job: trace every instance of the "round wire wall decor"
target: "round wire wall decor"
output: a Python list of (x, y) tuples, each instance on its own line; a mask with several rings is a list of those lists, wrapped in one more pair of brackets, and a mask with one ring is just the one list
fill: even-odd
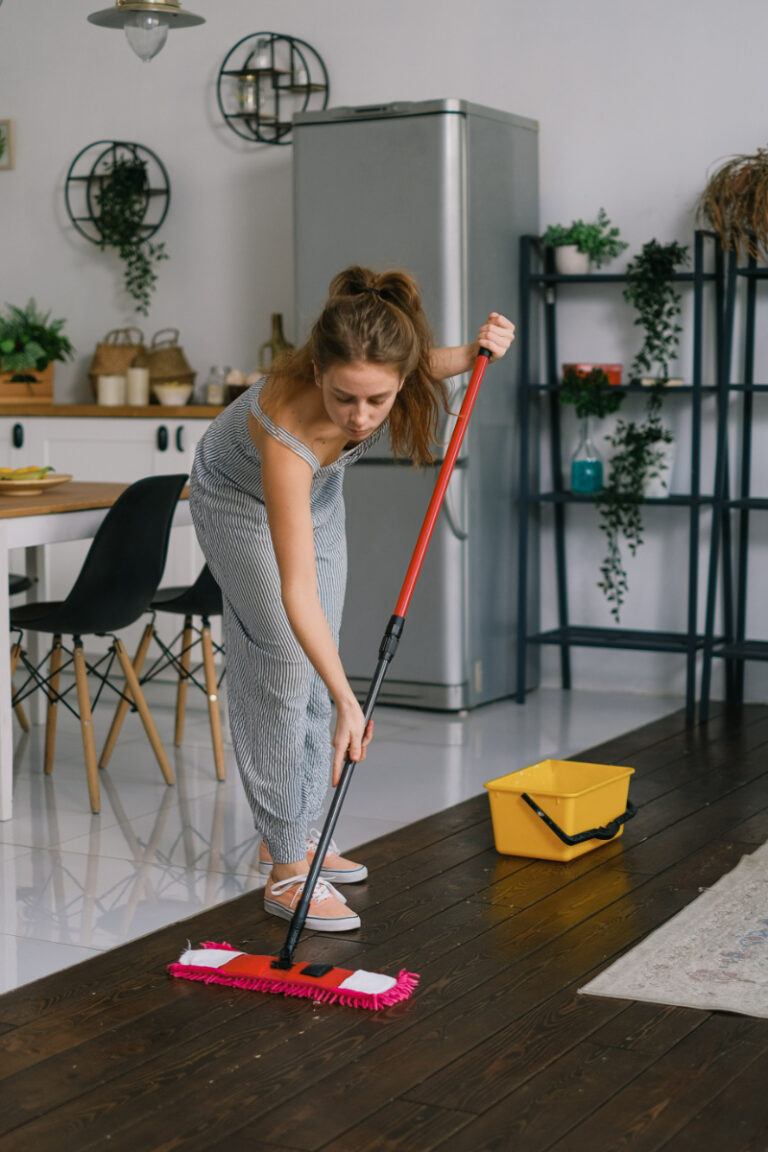
[(293, 113), (327, 107), (329, 92), (328, 74), (322, 59), (308, 43), (295, 37), (269, 32), (258, 32), (242, 38), (228, 53), (220, 70), (217, 83), (217, 97), (220, 110), (227, 125), (239, 136), (247, 140), (267, 144), (281, 145), (290, 144)]
[(66, 177), (65, 200), (68, 214), (77, 231), (92, 243), (101, 244), (103, 237), (100, 221), (99, 197), (117, 163), (137, 163), (143, 165), (144, 173), (139, 175), (138, 188), (143, 200), (143, 214), (139, 229), (144, 241), (156, 233), (166, 217), (170, 200), (170, 185), (167, 171), (158, 156), (145, 146), (133, 142), (101, 140), (93, 143), (82, 149), (73, 160)]

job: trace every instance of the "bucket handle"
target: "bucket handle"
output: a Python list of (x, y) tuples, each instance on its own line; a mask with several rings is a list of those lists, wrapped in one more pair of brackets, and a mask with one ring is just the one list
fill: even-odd
[(617, 834), (621, 826), (628, 820), (635, 816), (637, 809), (632, 803), (628, 801), (626, 811), (606, 825), (572, 835), (567, 834), (550, 816), (545, 813), (529, 794), (523, 792), (520, 797), (552, 831), (557, 835), (562, 842), (570, 846), (578, 844), (590, 839), (610, 840)]

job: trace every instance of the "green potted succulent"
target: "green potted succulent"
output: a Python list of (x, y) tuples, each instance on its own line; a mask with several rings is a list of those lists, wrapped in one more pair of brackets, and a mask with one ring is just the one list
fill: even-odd
[(664, 474), (669, 468), (669, 448), (674, 440), (671, 431), (662, 424), (661, 413), (665, 389), (670, 380), (670, 366), (678, 354), (681, 329), (678, 319), (681, 310), (680, 295), (674, 280), (677, 269), (688, 260), (688, 248), (673, 242), (665, 246), (652, 239), (628, 265), (625, 298), (636, 310), (635, 324), (643, 328), (643, 343), (632, 363), (629, 374), (631, 382), (649, 385), (644, 413), (639, 420), (619, 420), (614, 431), (607, 439), (611, 449), (609, 477), (597, 499), (601, 525), (606, 537), (607, 549), (601, 568), (600, 587), (608, 600), (612, 616), (618, 623), (628, 584), (621, 548), (622, 542), (634, 557), (643, 540), (642, 502), (656, 489), (662, 496), (667, 488)]
[(138, 157), (117, 156), (110, 161), (100, 180), (100, 185), (95, 197), (99, 210), (96, 220), (102, 249), (114, 248), (124, 264), (124, 284), (127, 292), (135, 302), (135, 311), (147, 317), (157, 279), (156, 264), (169, 258), (163, 243), (153, 244), (143, 234), (149, 184), (146, 163)]
[(5, 313), (0, 315), (0, 394), (4, 399), (47, 398), (53, 395), (53, 370), (55, 361), (64, 361), (72, 357), (74, 349), (69, 339), (63, 333), (65, 319), (51, 320), (50, 313), (44, 314), (38, 310), (35, 300), (31, 298), (23, 309), (9, 304)]
[(597, 269), (609, 260), (614, 258), (627, 248), (628, 244), (621, 239), (618, 227), (612, 226), (602, 206), (595, 221), (587, 223), (580, 219), (574, 220), (569, 226), (559, 225), (550, 225), (541, 237), (541, 245), (554, 249), (556, 270), (562, 274), (576, 274), (588, 272), (591, 264)]

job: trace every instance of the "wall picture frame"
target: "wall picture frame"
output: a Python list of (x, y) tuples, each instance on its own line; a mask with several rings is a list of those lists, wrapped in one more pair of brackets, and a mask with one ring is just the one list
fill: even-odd
[(13, 128), (13, 122), (9, 119), (0, 119), (0, 170), (6, 170), (13, 169), (14, 165)]

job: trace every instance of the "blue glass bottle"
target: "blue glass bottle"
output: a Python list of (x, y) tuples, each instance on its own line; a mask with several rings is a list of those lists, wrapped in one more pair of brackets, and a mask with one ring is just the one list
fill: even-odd
[(571, 467), (571, 490), (574, 494), (587, 495), (594, 495), (600, 493), (603, 487), (603, 467), (602, 460), (591, 440), (588, 417), (582, 421), (579, 443), (572, 458)]

